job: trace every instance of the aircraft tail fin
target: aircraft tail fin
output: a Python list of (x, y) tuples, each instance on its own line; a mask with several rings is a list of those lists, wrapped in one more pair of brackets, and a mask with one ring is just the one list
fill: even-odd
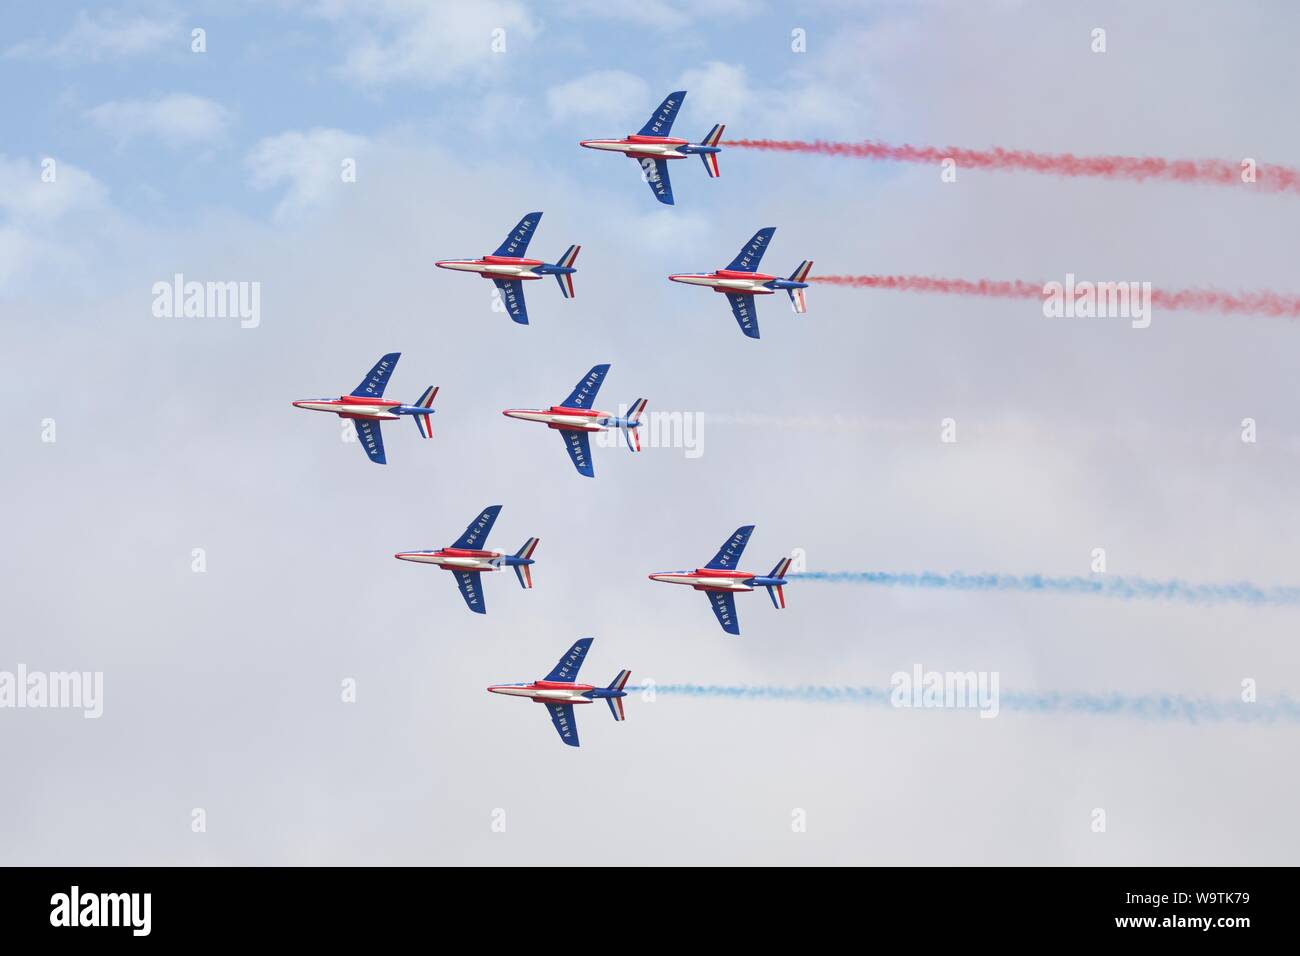
[[(432, 437), (431, 416), (433, 412), (431, 411), (425, 414), (417, 414), (413, 416), (420, 434), (427, 439)], [(416, 403), (417, 407), (431, 409), (439, 389), (437, 386), (429, 386)]]
[[(806, 313), (805, 289), (787, 289), (795, 313), (800, 314)], [(789, 281), (795, 282), (806, 283), (808, 275), (813, 264), (811, 260), (803, 260), (791, 275)]]
[[(605, 697), (606, 701), (609, 707), (611, 714), (616, 721), (621, 721), (625, 720), (625, 715), (622, 697)], [(622, 669), (606, 689), (611, 690), (623, 691), (630, 677), (630, 671)]]
[[(630, 425), (638, 423), (647, 405), (647, 399), (639, 398), (631, 404), (624, 420)], [(625, 426), (621, 429), (630, 450), (638, 453), (641, 449), (638, 429)]]
[[(573, 273), (555, 273), (555, 277), (565, 298), (570, 299), (575, 297)], [(581, 245), (571, 245), (555, 265), (568, 269), (574, 268), (574, 263), (581, 248)]]
[[(783, 585), (768, 585), (766, 589), (775, 608), (784, 609), (786, 605), (784, 596)], [(769, 577), (776, 579), (783, 579), (792, 562), (790, 557), (780, 559), (770, 573)]]
[[(520, 585), (523, 589), (531, 589), (533, 585), (531, 570), (531, 564), (515, 564), (513, 567)], [(539, 542), (538, 538), (530, 537), (514, 556), (518, 558), (530, 560)]]
[[(720, 174), (717, 153), (699, 153), (710, 178), (718, 178)], [(717, 147), (725, 128), (724, 124), (716, 124), (705, 137), (700, 145), (712, 147)]]

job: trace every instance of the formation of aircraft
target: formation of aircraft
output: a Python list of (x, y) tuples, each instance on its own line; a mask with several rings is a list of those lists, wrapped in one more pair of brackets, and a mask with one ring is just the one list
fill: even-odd
[(761, 260), (775, 233), (775, 226), (759, 229), (726, 268), (703, 274), (676, 274), (668, 276), (671, 281), (712, 288), (716, 292), (725, 294), (741, 330), (746, 336), (756, 339), (760, 337), (756, 313), (753, 300), (755, 296), (770, 295), (782, 290), (788, 292), (794, 312), (801, 314), (806, 312), (805, 290), (809, 285), (807, 279), (813, 263), (809, 260), (802, 261), (787, 280), (757, 272)]
[(577, 683), (577, 675), (594, 639), (583, 638), (576, 641), (545, 678), (530, 682), (490, 685), (486, 690), (491, 693), (526, 698), (545, 705), (555, 728), (564, 744), (574, 747), (579, 747), (579, 738), (573, 711), (575, 706), (589, 703), (604, 698), (615, 721), (623, 721), (625, 717), (623, 701), (630, 671), (622, 669), (606, 688)]
[(377, 362), (363, 381), (351, 393), (339, 397), (294, 401), (295, 407), (316, 411), (329, 412), (353, 421), (360, 443), (372, 462), (387, 464), (380, 423), (397, 419), (402, 416), (412, 416), (422, 437), (432, 438), (431, 417), (433, 412), (431, 407), (438, 391), (437, 387), (429, 386), (414, 405), (383, 399), (385, 388), (400, 357), (400, 353), (388, 353)]
[(778, 609), (785, 608), (784, 587), (788, 582), (784, 577), (791, 563), (791, 558), (782, 558), (767, 576), (739, 570), (737, 566), (754, 528), (752, 524), (737, 529), (708, 564), (693, 571), (660, 572), (648, 575), (651, 580), (689, 586), (706, 594), (720, 625), (725, 632), (735, 635), (740, 634), (734, 599), (736, 593), (751, 591), (760, 586), (766, 588), (774, 606)]
[(601, 364), (593, 367), (561, 404), (542, 409), (507, 409), (502, 412), (507, 417), (542, 423), (559, 432), (564, 439), (566, 448), (578, 473), (586, 477), (594, 477), (594, 466), (591, 458), (590, 433), (616, 428), (621, 431), (629, 448), (635, 452), (640, 450), (640, 442), (637, 430), (640, 425), (640, 417), (646, 408), (646, 400), (641, 398), (632, 403), (626, 415), (621, 417), (597, 410), (592, 407), (602, 383), (610, 368), (610, 364)]
[(593, 139), (580, 141), (580, 145), (587, 148), (620, 153), (637, 161), (641, 168), (643, 178), (658, 201), (668, 205), (675, 204), (668, 169), (668, 161), (699, 155), (710, 178), (717, 178), (720, 174), (717, 154), (721, 152), (719, 145), (724, 128), (721, 124), (715, 125), (699, 144), (670, 136), (674, 121), (686, 95), (686, 91), (678, 91), (669, 94), (638, 133), (629, 135), (621, 139)]
[[(577, 472), (594, 478), (590, 434), (618, 429), (630, 450), (641, 451), (640, 428), (647, 401), (639, 398), (620, 416), (593, 407), (610, 365), (595, 364), (561, 403), (540, 409), (505, 409), (504, 416), (543, 424), (560, 434)], [(475, 274), (494, 281), (507, 312), (517, 324), (529, 324), (523, 283), (553, 275), (566, 299), (574, 297), (575, 262), (581, 247), (572, 244), (555, 264), (528, 257), (528, 249), (543, 213), (528, 212), (492, 254), (475, 259), (438, 260), (438, 268)], [(668, 95), (640, 131), (620, 139), (583, 140), (582, 147), (622, 154), (637, 161), (657, 201), (671, 206), (674, 201), (667, 163), (697, 154), (711, 179), (719, 176), (718, 156), (724, 127), (716, 124), (699, 144), (670, 135), (687, 93), (680, 91)], [(503, 506), (485, 507), (455, 542), (441, 549), (397, 552), (396, 559), (450, 570), (467, 607), (476, 614), (486, 614), (481, 575), (512, 568), (522, 589), (533, 588), (532, 566), (539, 539), (532, 536), (513, 554), (488, 550), (486, 542)], [(354, 422), (359, 440), (371, 461), (386, 464), (381, 422), (411, 416), (423, 438), (432, 438), (431, 415), (438, 388), (430, 386), (413, 405), (385, 399), (383, 394), (401, 354), (384, 354), (357, 388), (343, 396), (292, 402), (295, 407), (332, 413)], [(804, 313), (811, 261), (804, 260), (786, 280), (757, 271), (775, 232), (774, 226), (760, 229), (726, 268), (707, 273), (669, 275), (671, 281), (710, 288), (726, 295), (743, 334), (760, 338), (753, 297), (786, 291), (796, 313)], [(486, 688), (491, 693), (525, 698), (544, 704), (563, 743), (580, 746), (573, 707), (604, 699), (615, 721), (622, 721), (630, 671), (622, 670), (606, 687), (577, 683), (578, 674), (594, 638), (578, 639), (545, 678), (529, 682), (496, 684)], [(734, 595), (764, 587), (776, 608), (785, 608), (784, 588), (791, 559), (782, 558), (767, 576), (737, 569), (754, 526), (747, 525), (737, 529), (708, 564), (694, 570), (650, 574), (650, 580), (689, 586), (705, 593), (724, 632), (740, 635)]]
[(449, 547), (433, 550), (399, 552), (393, 556), (400, 560), (431, 565), (453, 572), (459, 589), (469, 609), (478, 614), (487, 613), (479, 577), (484, 573), (498, 571), (508, 567), (513, 569), (522, 588), (530, 590), (533, 586), (531, 567), (535, 562), (532, 556), (539, 542), (538, 538), (530, 537), (516, 553), (511, 555), (484, 549), (487, 538), (501, 510), (502, 505), (491, 505), (483, 510), (460, 537)]
[(573, 265), (582, 246), (571, 245), (556, 264), (526, 257), (527, 250), (543, 212), (530, 212), (523, 217), (494, 253), (478, 259), (436, 261), (435, 266), (449, 270), (475, 273), (494, 282), (500, 293), (501, 300), (511, 318), (518, 324), (529, 324), (523, 290), (524, 281), (539, 280), (550, 274), (555, 277), (565, 298), (570, 299), (575, 296), (573, 277), (577, 270)]

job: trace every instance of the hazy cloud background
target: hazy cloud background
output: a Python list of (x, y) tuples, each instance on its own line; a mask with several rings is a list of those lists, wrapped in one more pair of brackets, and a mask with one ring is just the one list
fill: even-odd
[[(577, 148), (578, 139), (634, 132), (667, 90), (689, 90), (675, 131), (696, 140), (719, 121), (731, 136), (812, 137), (1295, 162), (1295, 12), (1288, 5), (1090, 4), (1064, 11), (1027, 4), (817, 4), (796, 14), (775, 4), (357, 4), (336, 1), (268, 6), (129, 4), (109, 13), (58, 4), (12, 17), (0, 46), (7, 128), (0, 152), (0, 393), (8, 411), (0, 669), (104, 670), (104, 714), (0, 710), (0, 860), (11, 863), (529, 863), (557, 846), (612, 846), (645, 863), (1285, 863), (1296, 859), (1294, 726), (1180, 725), (1102, 718), (896, 711), (839, 705), (632, 698), (621, 726), (595, 706), (578, 713), (583, 748), (562, 748), (539, 707), (484, 694), (487, 683), (542, 677), (574, 637), (597, 637), (583, 677), (606, 682), (622, 667), (660, 682), (886, 685), (897, 669), (998, 670), (1004, 691), (1177, 692), (1229, 699), (1250, 676), (1265, 699), (1297, 690), (1296, 610), (1139, 604), (1031, 595), (949, 594), (796, 583), (778, 614), (760, 593), (738, 601), (743, 638), (723, 636), (700, 595), (646, 581), (647, 572), (702, 564), (736, 525), (757, 523), (745, 565), (763, 571), (796, 546), (814, 568), (1086, 574), (1091, 548), (1106, 547), (1112, 573), (1294, 585), (1300, 431), (1293, 416), (1297, 329), (1287, 321), (1159, 314), (1144, 332), (1117, 320), (1046, 321), (1034, 304), (811, 288), (806, 317), (773, 298), (758, 303), (762, 341), (743, 339), (719, 296), (667, 283), (667, 273), (721, 267), (758, 226), (779, 227), (763, 266), (784, 275), (805, 257), (821, 272), (914, 272), (967, 277), (1098, 278), (1295, 291), (1296, 203), (1234, 190), (1090, 182), (935, 169), (725, 151), (716, 182), (692, 161), (673, 166), (677, 208), (657, 206), (630, 163)], [(501, 417), (501, 408), (553, 403), (599, 361), (612, 362), (603, 407), (646, 396), (652, 410), (705, 411), (705, 455), (597, 449), (597, 480), (580, 480), (549, 432)], [(389, 394), (407, 401), (440, 384), (433, 442), (390, 423), (386, 469), (340, 441), (337, 422), (288, 403), (350, 389), (382, 352), (403, 352)], [(490, 283), (434, 269), (433, 260), (489, 253), (524, 211), (546, 211), (531, 252), (548, 260), (582, 242), (573, 302), (547, 282), (529, 286), (530, 328), (491, 310)], [(539, 535), (535, 591), (502, 576), (485, 581), (488, 616), (469, 615), (446, 574), (393, 561), (394, 551), (447, 545), (484, 504), (504, 504), (491, 544), (509, 550)], [(261, 282), (261, 323), (153, 318), (150, 287), (180, 271), (189, 279)], [(191, 28), (206, 28), (208, 53), (189, 53)], [(958, 443), (937, 441), (943, 417), (957, 419)], [(42, 158), (58, 160), (58, 183), (39, 183)], [(1259, 420), (1258, 444), (1238, 439), (1245, 416)], [(357, 158), (357, 182), (338, 181), (341, 158)], [(1107, 809), (1108, 833), (1089, 832), (1092, 808)], [(338, 702), (343, 678), (358, 681), (358, 703)], [(792, 28), (807, 29), (808, 53), (790, 52)], [(207, 809), (208, 832), (190, 832), (192, 807)], [(191, 548), (206, 549), (208, 572), (190, 573)], [(1088, 50), (1096, 26), (1107, 29), (1109, 53)], [(808, 833), (791, 833), (791, 809), (807, 810)], [(490, 53), (492, 28), (506, 29), (507, 53)], [(58, 443), (40, 442), (43, 418), (57, 420)], [(490, 832), (492, 809), (506, 809), (507, 833)]]

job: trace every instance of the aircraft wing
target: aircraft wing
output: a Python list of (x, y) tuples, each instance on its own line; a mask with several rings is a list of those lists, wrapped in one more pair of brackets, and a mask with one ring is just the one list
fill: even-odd
[(755, 305), (754, 296), (734, 293), (725, 293), (732, 311), (743, 334), (754, 339), (760, 338)]
[(727, 267), (728, 270), (750, 272), (756, 271), (775, 231), (775, 227), (767, 227), (758, 230)]
[(585, 477), (594, 477), (594, 468), (591, 456), (589, 432), (579, 431), (559, 430), (565, 441), (567, 450), (578, 472)]
[(485, 508), (479, 516), (468, 526), (466, 530), (450, 547), (454, 548), (472, 550), (483, 550), (482, 546), (485, 542), (501, 510), (502, 505), (493, 505)]
[(725, 632), (738, 636), (740, 632), (735, 607), (735, 593), (728, 591), (706, 591), (719, 623)]
[(709, 569), (722, 570), (736, 570), (741, 556), (754, 529), (753, 525), (739, 527), (705, 567)]
[(360, 396), (376, 398), (382, 397), (392, 371), (400, 357), (400, 353), (390, 353), (385, 355), (376, 363), (367, 376), (350, 394), (354, 396)]
[(561, 403), (562, 407), (569, 408), (591, 409), (604, 379), (610, 368), (610, 364), (600, 364), (591, 368), (587, 374), (576, 386), (566, 399)]
[(377, 463), (386, 464), (386, 460), (382, 437), (381, 422), (377, 420), (363, 419), (353, 419), (359, 441), (371, 460)]
[(528, 324), (528, 320), (522, 280), (513, 280), (493, 279), (494, 283), (500, 292), (500, 297), (502, 302), (513, 321), (519, 324)]
[(458, 587), (467, 605), (472, 612), (480, 614), (486, 614), (485, 603), (481, 589), (480, 574), (475, 572), (461, 571), (455, 571)]
[(536, 227), (542, 216), (542, 212), (532, 212), (525, 215), (492, 255), (522, 258), (526, 256), (527, 249)]
[(568, 746), (579, 747), (579, 739), (573, 712), (575, 705), (558, 703), (546, 703), (552, 721), (562, 741)]
[(677, 91), (669, 94), (638, 133), (643, 136), (661, 136), (666, 137), (670, 135), (673, 123), (686, 95), (686, 91)]
[(576, 641), (551, 671), (544, 680), (553, 682), (560, 681), (576, 682), (577, 676), (594, 638), (583, 638)]
[(643, 180), (647, 182), (657, 200), (664, 204), (674, 205), (674, 202), (667, 160), (644, 157), (639, 160)]

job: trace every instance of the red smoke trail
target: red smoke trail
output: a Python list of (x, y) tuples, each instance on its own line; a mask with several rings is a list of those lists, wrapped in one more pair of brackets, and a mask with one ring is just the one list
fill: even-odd
[(735, 148), (804, 153), (889, 161), (936, 164), (951, 158), (958, 168), (1026, 171), (1070, 177), (1085, 177), (1138, 181), (1154, 180), (1221, 185), (1238, 185), (1270, 192), (1300, 193), (1300, 170), (1284, 166), (1256, 164), (1254, 183), (1243, 183), (1241, 162), (1222, 160), (1170, 160), (1154, 157), (1101, 156), (1091, 157), (1003, 149), (981, 150), (894, 145), (873, 141), (852, 143), (743, 139), (724, 141), (721, 145)]
[[(954, 295), (1045, 300), (1044, 283), (1021, 280), (979, 280), (949, 279), (912, 275), (825, 275), (808, 277), (810, 282), (851, 287)], [(1232, 293), (1211, 289), (1167, 290), (1152, 289), (1151, 307), (1169, 311), (1190, 311), (1300, 318), (1300, 296), (1267, 291)]]

